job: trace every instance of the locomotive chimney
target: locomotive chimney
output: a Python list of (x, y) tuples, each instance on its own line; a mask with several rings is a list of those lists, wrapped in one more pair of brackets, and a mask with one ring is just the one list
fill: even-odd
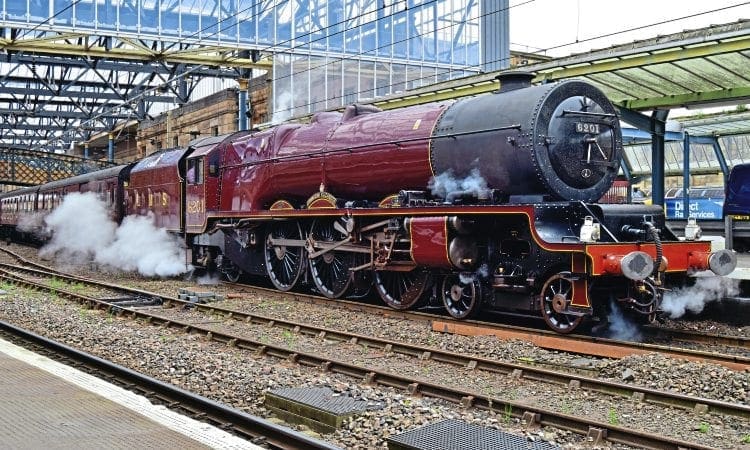
[(530, 87), (535, 74), (530, 72), (522, 71), (510, 71), (499, 74), (496, 78), (500, 83), (500, 89), (496, 92), (501, 93), (523, 88)]

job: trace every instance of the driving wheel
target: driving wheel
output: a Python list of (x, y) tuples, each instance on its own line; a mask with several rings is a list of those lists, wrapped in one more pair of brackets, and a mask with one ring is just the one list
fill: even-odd
[(550, 328), (559, 333), (565, 334), (570, 333), (578, 327), (583, 320), (583, 316), (574, 315), (565, 313), (572, 299), (573, 287), (573, 283), (563, 274), (556, 274), (548, 279), (542, 288), (541, 299), (541, 309), (542, 315), (545, 321)]
[(481, 296), (481, 284), (474, 276), (463, 276), (459, 274), (450, 274), (444, 278), (442, 286), (442, 297), (444, 305), (448, 313), (453, 317), (457, 319), (465, 319), (471, 316), (479, 309)]
[(292, 222), (282, 222), (272, 225), (267, 235), (265, 249), (264, 253), (267, 273), (272, 282), (276, 288), (282, 291), (288, 291), (295, 287), (300, 277), (303, 267), (303, 246), (293, 246), (274, 244), (272, 240), (288, 239), (291, 240), (303, 241), (302, 231), (298, 223)]

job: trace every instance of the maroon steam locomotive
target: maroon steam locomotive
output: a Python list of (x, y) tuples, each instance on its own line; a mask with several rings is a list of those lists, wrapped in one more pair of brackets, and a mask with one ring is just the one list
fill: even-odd
[(307, 286), (328, 297), (361, 296), (374, 289), (388, 306), (398, 309), (415, 308), (427, 302), (442, 304), (451, 316), (463, 319), (488, 310), (541, 315), (553, 330), (565, 334), (577, 328), (586, 317), (603, 317), (611, 304), (618, 304), (643, 322), (657, 317), (665, 288), (685, 283), (690, 273), (709, 269), (721, 276), (733, 271), (737, 260), (730, 250), (711, 252), (709, 242), (680, 240), (665, 224), (664, 211), (658, 206), (596, 204), (618, 174), (622, 152), (621, 130), (615, 108), (595, 86), (576, 80), (531, 87), (528, 76), (515, 74), (501, 79), (501, 90), (482, 96), (388, 111), (365, 105), (350, 105), (342, 112), (318, 112), (308, 124), (285, 124), (262, 131), (246, 131), (194, 140), (188, 148), (166, 150), (129, 165), (0, 196), (1, 225), (14, 226), (21, 212), (52, 208), (65, 190), (97, 190), (108, 198), (116, 216), (153, 213), (157, 224), (183, 236), (194, 265), (216, 267), (233, 281), (243, 273), (265, 276), (281, 291)]

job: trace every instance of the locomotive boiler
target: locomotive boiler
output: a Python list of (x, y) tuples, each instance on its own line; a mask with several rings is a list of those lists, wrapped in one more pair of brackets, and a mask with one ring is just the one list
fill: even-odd
[[(263, 209), (280, 199), (297, 202), (307, 199), (316, 191), (326, 192), (340, 199), (377, 201), (398, 191), (421, 191), (432, 185), (433, 196), (441, 196), (449, 202), (460, 196), (492, 195), (497, 203), (553, 200), (596, 201), (608, 190), (617, 174), (622, 153), (621, 133), (615, 110), (603, 94), (591, 85), (577, 80), (531, 87), (527, 74), (511, 74), (502, 79), (502, 88), (494, 94), (441, 103), (381, 112), (372, 106), (350, 105), (343, 113), (327, 112), (316, 114), (308, 125), (287, 125), (234, 139), (231, 144), (238, 158), (231, 163), (245, 166), (245, 175), (239, 178), (240, 190), (231, 194), (240, 196), (241, 210)], [(439, 176), (462, 181), (470, 178), (477, 182), (472, 186), (451, 188), (452, 182), (441, 183)]]
[(723, 276), (735, 269), (736, 257), (730, 250), (712, 252), (709, 241), (681, 240), (666, 226), (663, 210), (657, 206), (596, 204), (611, 186), (618, 172), (623, 150), (619, 121), (612, 103), (594, 85), (578, 80), (532, 86), (526, 73), (502, 76), (499, 91), (476, 97), (387, 111), (366, 105), (350, 105), (342, 112), (318, 112), (308, 124), (288, 123), (268, 129), (197, 139), (186, 148), (164, 150), (128, 167), (121, 179), (126, 214), (152, 214), (158, 224), (184, 237), (194, 266), (216, 267), (233, 281), (245, 273), (266, 277), (279, 290), (310, 289), (331, 298), (377, 294), (390, 308), (440, 307), (459, 320), (492, 311), (541, 316), (553, 331), (569, 334), (589, 318), (604, 320), (613, 308), (620, 308), (642, 323), (656, 319), (665, 290), (688, 282), (691, 273), (708, 270)]

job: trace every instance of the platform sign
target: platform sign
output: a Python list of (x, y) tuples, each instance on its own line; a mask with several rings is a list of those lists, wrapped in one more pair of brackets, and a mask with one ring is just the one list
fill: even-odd
[[(723, 199), (693, 199), (691, 198), (689, 202), (689, 213), (688, 217), (694, 217), (697, 219), (722, 219)], [(682, 198), (674, 198), (672, 199), (665, 199), (665, 206), (668, 219), (686, 219), (684, 203)]]

